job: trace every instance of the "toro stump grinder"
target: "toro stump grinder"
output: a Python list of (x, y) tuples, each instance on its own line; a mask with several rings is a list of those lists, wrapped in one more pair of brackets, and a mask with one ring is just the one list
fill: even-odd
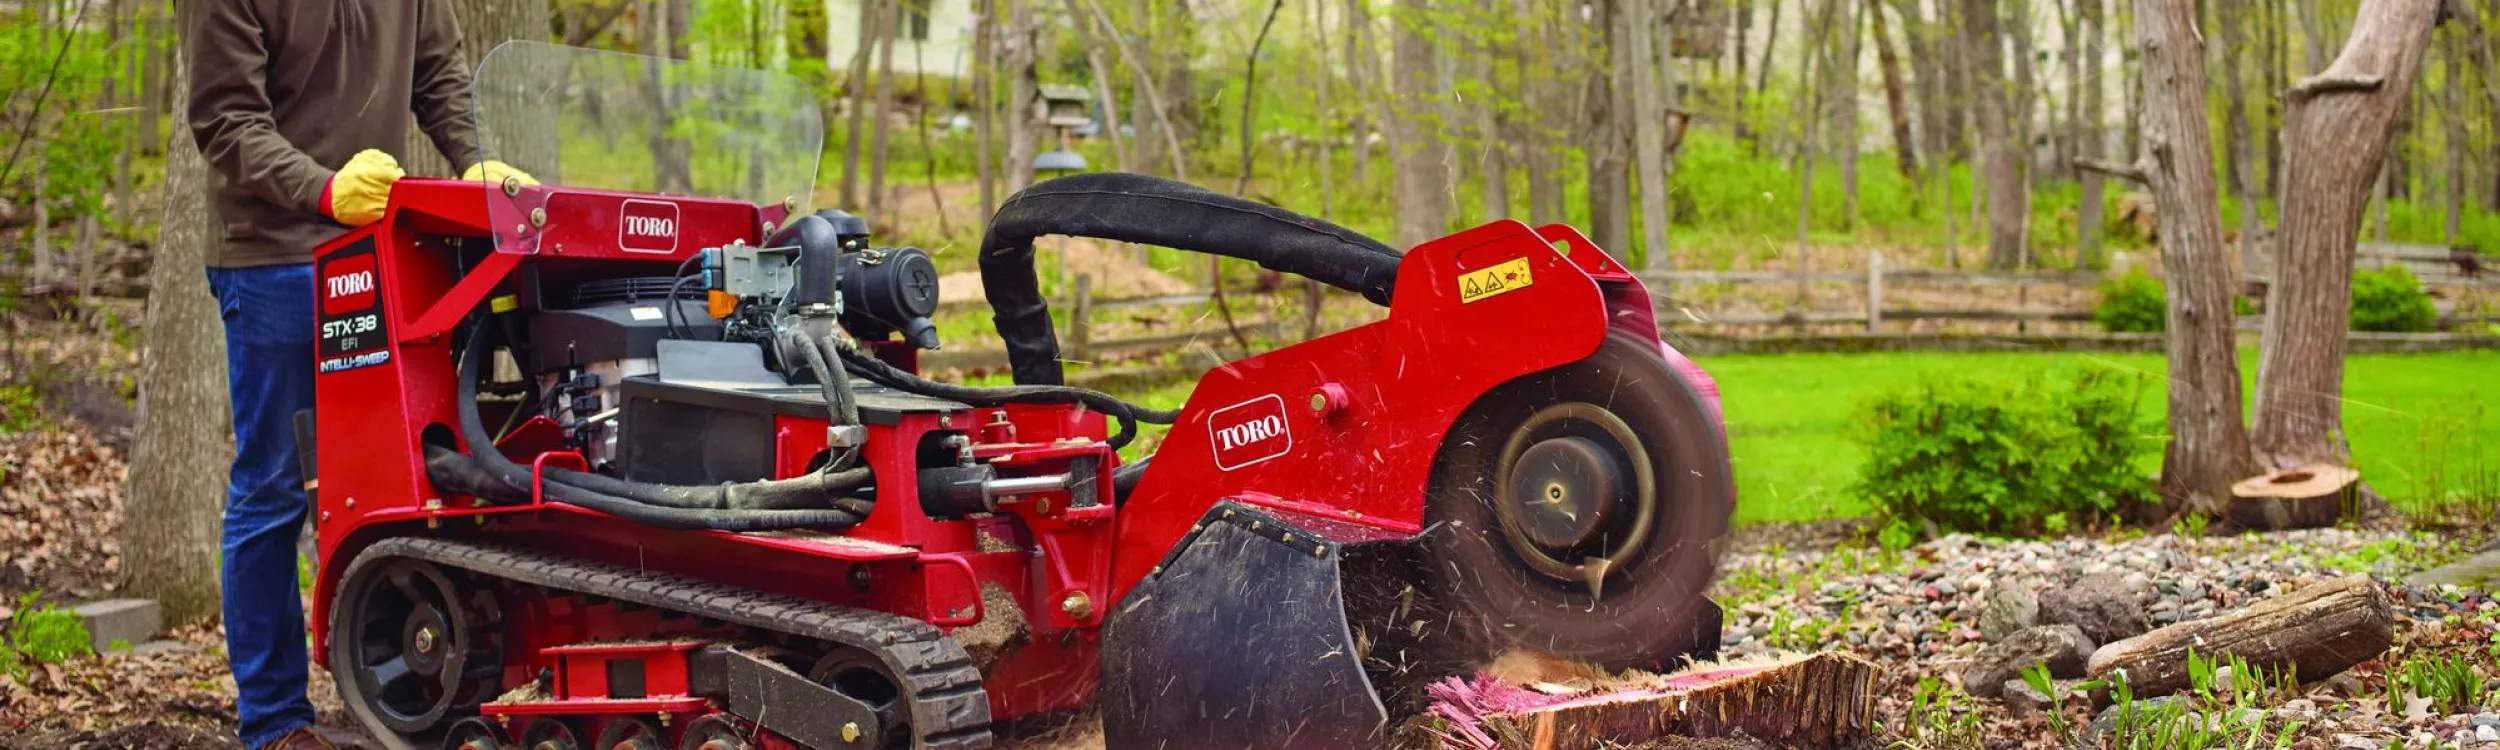
[[(1721, 613), (1703, 595), (1734, 499), (1714, 385), (1658, 338), (1647, 289), (1618, 262), (1571, 228), (1499, 221), (1400, 252), (1330, 223), (1153, 177), (1092, 173), (1035, 184), (1003, 203), (977, 252), (1015, 384), (980, 388), (918, 376), (917, 352), (936, 348), (937, 268), (920, 249), (877, 246), (863, 221), (838, 211), (802, 213), (823, 131), (804, 85), (774, 75), (517, 42), (495, 50), (477, 74), (479, 133), (486, 152), (546, 182), (400, 181), (385, 218), (319, 249), (318, 414), (299, 417), (320, 525), (314, 644), (351, 713), (391, 748), (673, 750), (991, 747), (994, 722), (1098, 706), (1112, 748), (1376, 747), (1421, 706), (1421, 685), (1517, 648), (1624, 669), (1714, 652)], [(1217, 367), (1174, 413), (1063, 385), (1059, 349), (1035, 271), (1035, 237), (1082, 236), (1223, 255), (1311, 278), (1388, 307), (1385, 319)], [(1152, 457), (1122, 457), (1140, 422), (1172, 425)]]

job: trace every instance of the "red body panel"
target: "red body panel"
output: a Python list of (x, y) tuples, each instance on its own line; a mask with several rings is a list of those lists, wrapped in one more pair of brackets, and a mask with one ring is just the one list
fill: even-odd
[[(324, 564), (313, 613), (314, 653), (323, 657), (342, 564), (375, 539), (404, 534), (486, 534), (539, 548), (909, 616), (952, 629), (995, 616), (980, 596), (985, 584), (1004, 588), (1034, 630), (1031, 644), (988, 668), (993, 716), (1003, 718), (1081, 705), (1092, 696), (1101, 620), (1216, 501), (1231, 498), (1330, 523), (1337, 537), (1405, 536), (1421, 529), (1429, 468), (1452, 421), (1482, 394), (1508, 380), (1588, 357), (1612, 328), (1655, 336), (1645, 288), (1569, 228), (1497, 222), (1417, 247), (1405, 257), (1388, 319), (1225, 365), (1205, 375), (1129, 501), (1116, 509), (1108, 481), (1085, 503), (1060, 492), (1029, 496), (993, 517), (939, 521), (922, 513), (910, 482), (880, 482), (875, 512), (843, 534), (739, 534), (658, 530), (554, 502), (492, 509), (435, 491), (423, 475), (421, 439), (455, 423), (455, 378), (449, 332), (489, 297), (512, 292), (527, 263), (678, 262), (703, 247), (760, 240), (781, 207), (555, 188), (527, 188), (516, 197), (475, 183), (401, 181), (385, 219), (322, 248), (341, 274), (365, 267), (351, 255), (370, 241), (382, 338), (335, 342), (387, 354), (353, 359), (317, 376), (320, 546)], [(933, 430), (960, 430), (973, 437), (975, 454), (1009, 477), (1063, 473), (1073, 457), (1096, 456), (1105, 475), (1118, 464), (1103, 416), (1074, 406), (1019, 406), (903, 416), (897, 425), (871, 425), (864, 459), (880, 476), (910, 476), (920, 438)], [(507, 685), (568, 660), (594, 658), (559, 648), (603, 638), (701, 637), (641, 614), (537, 599), (507, 616)], [(775, 416), (775, 474), (797, 476), (825, 444), (823, 420)], [(575, 462), (549, 424), (532, 423), (505, 439), (501, 449), (523, 464)], [(546, 208), (544, 227), (503, 227), (506, 239), (489, 251), (488, 200), (503, 201), (495, 216)], [(673, 250), (619, 228), (629, 217), (675, 216)], [(880, 356), (909, 368), (912, 352), (880, 346)], [(586, 685), (565, 695), (582, 700), (598, 694)]]

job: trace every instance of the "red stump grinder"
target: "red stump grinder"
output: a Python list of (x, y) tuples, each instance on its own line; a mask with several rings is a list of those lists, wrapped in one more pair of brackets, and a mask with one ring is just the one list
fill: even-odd
[[(486, 152), (544, 180), (399, 182), (384, 219), (320, 248), (317, 416), (299, 418), (319, 511), (315, 646), (352, 714), (393, 749), (989, 748), (994, 722), (1098, 707), (1112, 748), (1372, 747), (1421, 707), (1421, 686), (1517, 648), (1613, 667), (1656, 667), (1716, 649), (1720, 611), (1703, 596), (1734, 497), (1714, 384), (1657, 337), (1647, 289), (1619, 263), (1571, 228), (1499, 221), (1400, 252), (1325, 221), (1147, 176), (1093, 173), (1038, 183), (1003, 203), (978, 250), (981, 281), (1014, 373), (1012, 386), (945, 384), (918, 375), (918, 352), (936, 348), (937, 267), (921, 249), (877, 246), (864, 221), (835, 210), (804, 214), (823, 131), (805, 86), (767, 74), (517, 42), (494, 51), (477, 76), (478, 135)], [(1046, 235), (1091, 237), (1228, 256), (1317, 280), (1387, 307), (1385, 319), (1229, 363), (1204, 374), (1181, 409), (1163, 412), (1062, 383), (1060, 350), (1035, 270), (1034, 239)], [(1171, 425), (1153, 456), (1123, 456), (1140, 423)]]

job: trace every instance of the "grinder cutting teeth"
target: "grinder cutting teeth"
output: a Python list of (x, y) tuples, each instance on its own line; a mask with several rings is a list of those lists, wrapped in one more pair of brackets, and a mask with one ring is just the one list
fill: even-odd
[[(1572, 228), (1499, 221), (1401, 251), (1328, 222), (1150, 176), (1092, 173), (1035, 184), (1003, 203), (978, 252), (982, 280), (1016, 384), (987, 388), (929, 381), (916, 365), (937, 338), (938, 264), (915, 248), (876, 247), (869, 220), (805, 208), (823, 127), (806, 83), (775, 75), (517, 41), (496, 49), (476, 76), (481, 151), (540, 178), (540, 184), (402, 180), (380, 220), (318, 250), (325, 295), (306, 478), (318, 476), (321, 564), (313, 595), (316, 654), (337, 678), (346, 708), (392, 750), (605, 747), (985, 748), (994, 721), (1099, 706), (1112, 748), (1375, 747), (1423, 703), (1421, 686), (1518, 650), (1624, 669), (1714, 652), (1721, 613), (1703, 594), (1734, 499), (1717, 395), (1708, 375), (1658, 340), (1647, 289), (1619, 263)], [(1035, 269), (1034, 239), (1055, 233), (1245, 259), (1355, 293), (1388, 309), (1384, 319), (1228, 363), (1203, 375), (1179, 411), (1151, 409), (1062, 383), (1060, 352)], [(1152, 457), (1123, 456), (1140, 422), (1172, 425)], [(617, 107), (606, 92), (637, 91), (702, 107)]]

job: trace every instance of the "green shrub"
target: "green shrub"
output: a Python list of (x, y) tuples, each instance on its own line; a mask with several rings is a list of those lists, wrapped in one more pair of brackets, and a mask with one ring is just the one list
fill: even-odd
[(2432, 301), (2417, 277), (2403, 266), (2388, 266), (2379, 269), (2356, 272), (2353, 279), (2351, 318), (2351, 329), (2358, 331), (2383, 332), (2426, 332), (2434, 329), (2438, 315)]
[(83, 622), (75, 613), (56, 609), (50, 605), (35, 606), (36, 594), (30, 593), (18, 597), (15, 615), (8, 621), (6, 632), (0, 632), (0, 672), (22, 684), (28, 681), (33, 670), (40, 665), (59, 663), (70, 658), (90, 653), (90, 635)]
[(0, 385), (0, 435), (32, 431), (39, 425), (36, 392), (32, 384), (19, 384)]
[(2139, 455), (2159, 443), (2147, 438), (2136, 407), (2143, 384), (2141, 375), (2095, 370), (2060, 378), (2044, 372), (2020, 377), (1933, 376), (1918, 385), (1879, 396), (1862, 407), (1860, 437), (1868, 457), (1853, 488), (1882, 514), (1947, 531), (2030, 535), (2046, 530), (2045, 519), (2061, 515), (2080, 523), (2105, 518), (2126, 503), (2148, 500), (2148, 482), (2133, 465)]
[(2102, 297), (2093, 310), (2094, 320), (2106, 330), (2112, 332), (2151, 333), (2164, 331), (2166, 327), (2166, 291), (2162, 281), (2140, 270), (2106, 279), (2100, 287)]

